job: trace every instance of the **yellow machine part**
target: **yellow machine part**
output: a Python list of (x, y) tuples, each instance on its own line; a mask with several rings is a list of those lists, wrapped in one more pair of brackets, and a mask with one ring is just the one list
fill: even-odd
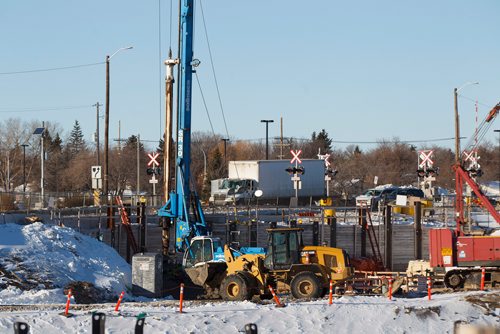
[[(409, 215), (413, 216), (415, 213), (415, 206), (411, 205), (407, 206), (393, 206), (392, 208), (392, 212), (398, 214), (402, 214)], [(429, 208), (433, 207), (433, 201), (431, 200), (421, 200), (421, 207), (424, 208)]]
[(316, 263), (327, 268), (333, 282), (345, 279), (353, 275), (355, 271), (350, 267), (346, 266), (346, 261), (342, 249), (329, 247), (317, 246), (306, 246), (302, 249), (301, 262), (305, 264), (312, 263)]
[[(331, 197), (327, 197), (327, 198), (320, 199), (320, 206), (323, 206), (330, 207), (333, 205), (333, 201)], [(325, 218), (334, 217), (336, 213), (334, 209), (325, 209), (324, 212), (324, 216)]]
[(226, 244), (224, 247), (224, 253), (227, 266), (227, 275), (235, 274), (240, 271), (244, 270), (250, 272), (258, 281), (261, 286), (263, 286), (265, 282), (264, 274), (262, 273), (263, 267), (264, 256), (259, 254), (245, 254), (240, 256), (236, 258), (230, 248)]

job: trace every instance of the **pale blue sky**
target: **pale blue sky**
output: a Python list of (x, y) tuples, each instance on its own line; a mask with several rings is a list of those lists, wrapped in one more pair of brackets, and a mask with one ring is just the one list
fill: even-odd
[[(480, 85), (463, 88), (459, 101), (462, 135), (470, 137), (474, 130), (474, 103), (467, 98), (480, 100), (480, 120), (500, 99), (500, 53), (498, 16), (500, 12), (500, 2), (496, 0), (474, 1), (457, 0), (383, 1), (244, 1), (214, 0), (202, 2), (223, 105), (231, 139), (256, 139), (265, 137), (265, 126), (260, 119), (275, 119), (269, 127), (270, 136), (279, 136), (279, 118), (284, 117), (284, 136), (305, 138), (324, 128), (335, 141), (365, 142), (386, 139), (417, 140), (453, 137), (453, 89), (469, 81), (479, 81)], [(170, 37), (170, 0), (161, 0), (159, 13), (159, 0), (101, 0), (73, 1), (3, 0), (0, 4), (0, 30), (2, 45), (0, 56), (0, 73), (50, 68), (104, 62), (105, 56), (122, 47), (133, 45), (135, 49), (118, 53), (111, 61), (111, 87), (110, 132), (112, 138), (118, 137), (118, 119), (122, 125), (122, 137), (140, 133), (142, 138), (156, 140), (160, 137), (164, 69), (160, 62), (166, 58)], [(59, 122), (69, 132), (75, 119), (80, 121), (87, 141), (95, 130), (95, 110), (91, 105), (105, 102), (105, 69), (104, 64), (68, 70), (6, 75), (0, 75), (0, 119), (15, 117)], [(199, 5), (196, 10), (195, 56), (202, 61), (198, 73), (216, 134), (225, 134), (210, 64)], [(196, 84), (193, 99), (193, 131), (212, 131)], [(54, 111), (10, 112), (19, 110), (59, 108), (69, 106), (85, 106), (81, 108)], [(493, 133), (500, 125), (498, 119), (486, 136), (495, 143), (499, 138)], [(173, 46), (176, 47), (176, 26), (177, 0), (174, 0)], [(452, 148), (453, 141), (436, 143)], [(160, 29), (162, 49), (159, 56)], [(101, 141), (104, 126), (101, 121)]]

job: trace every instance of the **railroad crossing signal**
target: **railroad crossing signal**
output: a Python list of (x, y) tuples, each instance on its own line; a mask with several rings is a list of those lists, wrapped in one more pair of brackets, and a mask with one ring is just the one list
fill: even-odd
[(477, 163), (478, 158), (476, 156), (477, 151), (475, 150), (471, 150), (470, 152), (464, 151), (463, 153), (465, 157), (465, 161), (469, 161), (474, 164), (475, 163)]
[(325, 161), (325, 166), (328, 168), (331, 164), (328, 160), (330, 156), (330, 154), (323, 154), (325, 155), (318, 154), (318, 159), (321, 159)]
[(302, 150), (290, 150), (290, 151), (293, 156), (293, 157), (290, 162), (291, 163), (293, 164), (294, 162), (297, 163), (302, 163), (302, 161), (299, 157), (299, 156), (302, 152)]
[(425, 168), (423, 167), (432, 168), (433, 164), (434, 163), (432, 159), (433, 155), (433, 150), (421, 150), (423, 151), (419, 151), (419, 168)]
[(160, 153), (148, 153), (148, 158), (149, 156), (150, 160), (147, 165), (149, 167), (155, 167), (160, 165), (160, 164), (156, 159), (158, 158), (159, 154)]

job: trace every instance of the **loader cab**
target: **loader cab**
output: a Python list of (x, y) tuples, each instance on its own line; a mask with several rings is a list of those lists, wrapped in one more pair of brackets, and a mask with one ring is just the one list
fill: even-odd
[(191, 241), (190, 246), (186, 250), (183, 257), (183, 267), (188, 268), (192, 267), (200, 263), (211, 262), (215, 262), (224, 261), (224, 257), (222, 244), (220, 239), (211, 237), (202, 236), (200, 237), (194, 237)]
[(303, 246), (302, 239), (302, 229), (298, 228), (286, 228), (282, 229), (268, 229), (268, 246), (264, 262), (264, 266), (268, 269), (273, 270), (287, 270), (294, 264), (300, 263), (300, 251)]

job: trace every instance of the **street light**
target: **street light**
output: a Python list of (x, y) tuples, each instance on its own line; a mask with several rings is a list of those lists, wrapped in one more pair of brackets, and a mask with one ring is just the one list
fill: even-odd
[(467, 86), (472, 85), (479, 84), (479, 82), (467, 82), (458, 88), (454, 88), (454, 102), (455, 124), (455, 161), (457, 164), (460, 163), (460, 158), (461, 154), (460, 149), (460, 127), (459, 123), (458, 104), (458, 92)]
[(274, 120), (261, 120), (262, 123), (266, 123), (266, 160), (269, 160), (269, 154), (268, 137), (268, 124), (274, 122)]
[(104, 189), (104, 193), (107, 197), (108, 189), (108, 176), (109, 166), (108, 162), (109, 148), (109, 106), (110, 84), (109, 67), (111, 58), (119, 52), (124, 50), (128, 50), (134, 48), (131, 46), (127, 47), (121, 48), (114, 52), (111, 56), (107, 55), (106, 58), (106, 95), (105, 100), (106, 98), (105, 105), (105, 134), (104, 153), (105, 157), (104, 162), (104, 183), (103, 187)]
[(25, 193), (26, 189), (26, 181), (25, 164), (25, 157), (26, 147), (30, 145), (26, 144), (21, 144), (21, 145), (23, 148), (23, 193)]

